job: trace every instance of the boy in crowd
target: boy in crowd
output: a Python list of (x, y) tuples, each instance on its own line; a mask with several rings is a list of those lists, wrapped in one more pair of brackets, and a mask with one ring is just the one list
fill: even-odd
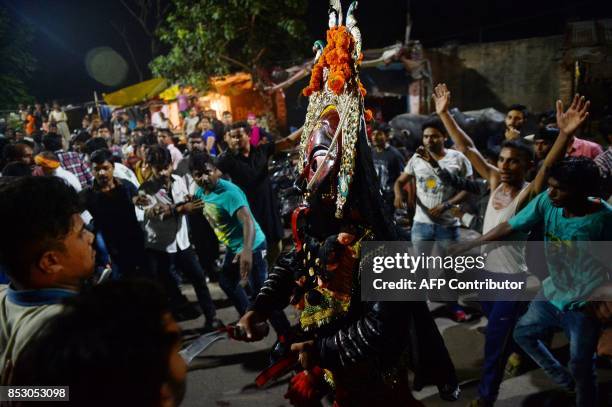
[(179, 307), (183, 297), (181, 293), (176, 280), (172, 275), (171, 268), (174, 263), (182, 271), (192, 284), (201, 307), (206, 319), (204, 330), (215, 330), (223, 324), (216, 318), (216, 310), (209, 292), (203, 271), (190, 242), (186, 214), (202, 209), (204, 203), (200, 200), (191, 200), (187, 186), (182, 177), (173, 174), (173, 167), (169, 151), (161, 146), (153, 146), (147, 152), (146, 163), (151, 169), (153, 174), (150, 180), (141, 185), (140, 190), (146, 194), (150, 203), (145, 210), (145, 245), (149, 262), (149, 271), (160, 279), (167, 290), (174, 307)]
[(386, 204), (386, 209), (389, 211), (392, 219), (393, 211), (394, 183), (402, 172), (405, 166), (405, 162), (401, 153), (394, 147), (388, 144), (388, 128), (386, 129), (377, 129), (372, 132), (372, 156), (374, 167), (377, 173), (383, 198)]
[[(243, 288), (240, 284), (241, 280), (248, 280), (254, 293), (258, 293), (267, 277), (267, 264), (265, 259), (266, 239), (259, 225), (251, 213), (248, 202), (243, 191), (231, 182), (221, 179), (221, 173), (214, 164), (210, 156), (205, 152), (193, 152), (190, 161), (190, 169), (193, 179), (199, 187), (195, 194), (196, 198), (204, 202), (204, 213), (215, 231), (220, 242), (226, 246), (226, 253), (219, 277), (219, 284), (226, 294), (232, 301), (241, 317), (246, 312), (250, 302)], [(290, 325), (282, 310), (272, 313), (270, 321), (279, 336), (286, 334)]]
[[(475, 146), (474, 142), (457, 124), (449, 112), (451, 94), (445, 84), (436, 86), (433, 96), (437, 113), (447, 129), (457, 149), (466, 155), (476, 170), (489, 184), (491, 192), (484, 219), (483, 232), (485, 234), (501, 223), (507, 221), (535, 195), (539, 194), (545, 187), (547, 172), (552, 165), (562, 158), (572, 135), (588, 116), (589, 103), (576, 94), (569, 109), (564, 114), (561, 102), (557, 102), (557, 120), (561, 131), (549, 153), (545, 158), (534, 180), (531, 184), (525, 182), (526, 175), (533, 163), (533, 150), (520, 140), (510, 140), (503, 143), (496, 166), (488, 163)], [(514, 345), (511, 340), (511, 335), (517, 320), (524, 310), (525, 304), (517, 301), (484, 301), (482, 306), (488, 321), (485, 343), (485, 360), (479, 388), (479, 398), (472, 404), (476, 406), (491, 406), (496, 400), (503, 375), (503, 367)], [(507, 245), (490, 252), (485, 263), (486, 276), (493, 279), (512, 279), (516, 281), (525, 281), (527, 269), (524, 252), (518, 245)], [(526, 239), (526, 234), (514, 233), (508, 240), (521, 241)]]
[(138, 195), (137, 189), (132, 183), (114, 176), (115, 167), (112, 158), (112, 153), (107, 149), (102, 149), (94, 152), (90, 159), (94, 177), (93, 186), (85, 189), (80, 194), (84, 207), (93, 217), (95, 229), (102, 234), (112, 261), (118, 268), (118, 272), (123, 276), (138, 274), (143, 272), (144, 254), (144, 235), (137, 219), (135, 204), (140, 205), (147, 205), (147, 199)]
[(94, 235), (87, 230), (80, 215), (81, 209), (76, 191), (60, 179), (53, 177), (23, 177), (0, 186), (0, 223), (2, 227), (0, 234), (0, 261), (11, 281), (9, 287), (0, 293), (0, 365), (3, 370), (2, 378), (5, 382), (12, 365), (25, 345), (40, 328), (43, 323), (61, 311), (61, 301), (76, 294), (83, 280), (88, 278), (93, 274), (95, 254), (93, 247)]
[[(571, 242), (599, 241), (612, 241), (612, 207), (600, 199), (593, 199), (599, 188), (599, 170), (590, 158), (580, 157), (567, 159), (551, 166), (547, 192), (541, 193), (509, 221), (501, 223), (469, 246), (474, 246), (484, 242), (502, 240), (516, 231), (526, 233), (542, 222), (544, 229), (546, 261), (550, 276), (543, 281), (541, 292), (517, 323), (514, 332), (514, 339), (544, 370), (554, 382), (571, 392), (576, 391), (576, 403), (578, 407), (597, 406), (597, 389), (595, 363), (595, 356), (600, 330), (600, 323), (585, 311), (586, 300), (601, 286), (610, 282), (607, 267), (592, 259), (587, 250), (578, 250), (570, 257), (567, 247)], [(570, 355), (569, 370), (558, 361), (545, 346), (546, 340), (554, 331), (564, 330), (570, 342)]]
[[(11, 386), (69, 386), (69, 400), (60, 404), (69, 406), (110, 406), (175, 407), (181, 404), (186, 388), (187, 365), (179, 353), (181, 342), (180, 328), (172, 317), (166, 300), (161, 289), (149, 281), (128, 280), (104, 283), (68, 300), (62, 312), (52, 319), (47, 321), (22, 352), (13, 370)], [(32, 402), (33, 407), (41, 402)]]
[(175, 146), (173, 137), (173, 133), (168, 129), (158, 129), (157, 133), (158, 143), (169, 151), (171, 158), (173, 169), (176, 169), (183, 156), (179, 149)]
[(90, 169), (84, 161), (81, 158), (77, 152), (71, 151), (64, 151), (62, 143), (62, 138), (59, 134), (50, 133), (43, 137), (43, 144), (45, 149), (56, 154), (62, 167), (66, 170), (74, 174), (78, 179), (82, 188), (91, 185), (93, 181), (93, 178)]
[(488, 138), (487, 141), (487, 149), (492, 153), (496, 155), (500, 153), (502, 145), (504, 141), (515, 140), (521, 138), (521, 132), (527, 116), (527, 109), (525, 106), (518, 104), (514, 104), (509, 107), (504, 122), (505, 127), (504, 130), (504, 134), (498, 134)]
[(236, 122), (231, 125), (231, 129), (226, 135), (226, 140), (229, 148), (217, 158), (216, 165), (222, 173), (231, 177), (233, 183), (237, 185), (246, 195), (250, 209), (264, 233), (269, 253), (268, 259), (273, 264), (280, 252), (281, 240), (283, 236), (283, 230), (278, 207), (278, 199), (273, 190), (269, 175), (268, 162), (271, 156), (280, 151), (291, 149), (299, 143), (301, 133), (301, 129), (282, 139), (254, 147), (250, 144), (250, 128), (246, 122)]
[(528, 172), (526, 180), (530, 182), (534, 180), (536, 175), (543, 163), (545, 158), (546, 158), (559, 134), (559, 129), (552, 127), (544, 127), (537, 131), (533, 139), (535, 155), (535, 162)]

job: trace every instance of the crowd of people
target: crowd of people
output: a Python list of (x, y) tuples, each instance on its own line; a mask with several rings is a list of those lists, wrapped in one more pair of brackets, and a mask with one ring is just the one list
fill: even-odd
[[(81, 129), (70, 132), (66, 114), (56, 102), (52, 109), (20, 107), (22, 129), (2, 129), (0, 171), (0, 267), (9, 284), (0, 295), (0, 361), (2, 385), (69, 385), (73, 405), (117, 405), (116, 394), (126, 395), (119, 405), (178, 406), (185, 391), (186, 365), (179, 355), (181, 334), (176, 322), (204, 316), (203, 332), (212, 332), (231, 321), (220, 321), (207, 284), (214, 278), (241, 317), (247, 314), (283, 247), (284, 233), (277, 196), (270, 181), (269, 161), (272, 156), (295, 148), (301, 139), (301, 129), (283, 138), (274, 138), (250, 113), (246, 121), (234, 122), (230, 112), (218, 113), (195, 105), (185, 106), (180, 126), (173, 126), (160, 108), (138, 121), (124, 113), (114, 114), (106, 122), (98, 115), (83, 117)], [(460, 228), (479, 227), (466, 219), (481, 218), (481, 238), (459, 245), (463, 251), (489, 241), (565, 240), (610, 241), (612, 226), (612, 116), (600, 120), (601, 138), (610, 145), (605, 151), (599, 143), (578, 137), (589, 115), (589, 102), (577, 95), (566, 108), (558, 101), (554, 115), (543, 115), (536, 133), (528, 136), (522, 129), (528, 114), (524, 106), (512, 105), (507, 112), (504, 132), (491, 135), (480, 148), (450, 115), (451, 95), (445, 85), (437, 85), (433, 96), (436, 112), (422, 125), (422, 145), (415, 152), (396, 149), (389, 127), (379, 123), (371, 126), (371, 154), (387, 212), (407, 214), (410, 232), (399, 235), (415, 243), (436, 241), (446, 245), (460, 240)], [(558, 386), (575, 393), (577, 406), (595, 406), (597, 394), (595, 351), (610, 355), (611, 303), (581, 301), (610, 280), (606, 268), (585, 269), (580, 257), (561, 264), (546, 257), (547, 273), (535, 269), (521, 247), (502, 247), (504, 261), (486, 263), (487, 277), (525, 282), (530, 273), (542, 279), (541, 301), (482, 301), (481, 308), (487, 319), (483, 364), (475, 407), (494, 405), (507, 364), (518, 373), (531, 363), (540, 366)], [(568, 367), (549, 351), (551, 333), (563, 329), (571, 343)], [(456, 298), (447, 304), (449, 317), (460, 324), (477, 317)], [(276, 310), (269, 319), (279, 338), (287, 336), (291, 326), (284, 313)], [(200, 308), (191, 305), (180, 288), (185, 283), (192, 285)], [(112, 270), (110, 282), (94, 284), (103, 271)], [(555, 284), (561, 279), (574, 290), (570, 296)], [(99, 385), (112, 386), (113, 392), (99, 392)], [(460, 395), (451, 388), (450, 399)], [(484, 205), (468, 204), (479, 199)]]

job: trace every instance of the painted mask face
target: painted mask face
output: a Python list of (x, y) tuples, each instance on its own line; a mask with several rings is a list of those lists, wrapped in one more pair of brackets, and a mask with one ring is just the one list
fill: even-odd
[(332, 146), (332, 142), (340, 121), (340, 118), (335, 106), (329, 106), (324, 110), (309, 137), (306, 152), (304, 170), (302, 175), (309, 186), (306, 190), (312, 194), (322, 194), (323, 200), (331, 200), (335, 199), (335, 193), (342, 149), (341, 135), (339, 135), (334, 146)]

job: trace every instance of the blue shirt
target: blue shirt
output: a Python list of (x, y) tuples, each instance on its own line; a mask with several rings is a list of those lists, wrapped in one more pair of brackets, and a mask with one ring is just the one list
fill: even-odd
[(215, 156), (219, 153), (217, 152), (216, 137), (216, 133), (211, 130), (207, 130), (206, 132), (202, 133), (202, 138), (206, 144), (208, 139), (211, 137), (215, 140), (215, 143), (209, 152), (210, 156)]
[[(584, 216), (576, 217), (564, 217), (562, 208), (553, 206), (547, 192), (543, 192), (534, 199), (522, 210), (508, 221), (512, 229), (527, 232), (540, 222), (544, 223), (544, 234), (546, 261), (550, 275), (543, 281), (542, 286), (545, 297), (560, 310), (571, 309), (582, 306), (590, 294), (603, 283), (608, 280), (608, 264), (603, 264), (599, 259), (592, 255), (587, 242), (608, 241), (612, 240), (612, 207), (602, 200), (600, 210)], [(596, 243), (591, 243), (591, 249)]]
[(213, 227), (220, 242), (226, 246), (230, 252), (237, 253), (243, 249), (243, 227), (242, 222), (238, 219), (237, 212), (241, 207), (246, 207), (249, 212), (254, 225), (255, 233), (255, 238), (252, 246), (254, 250), (265, 243), (265, 237), (259, 225), (252, 215), (244, 192), (232, 182), (220, 179), (212, 192), (206, 193), (202, 188), (198, 188), (195, 193), (195, 197), (205, 202), (203, 213)]

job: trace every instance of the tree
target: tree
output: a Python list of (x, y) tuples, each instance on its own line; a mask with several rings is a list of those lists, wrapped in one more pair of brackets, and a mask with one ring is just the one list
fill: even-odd
[(260, 91), (271, 67), (278, 63), (286, 64), (310, 54), (306, 34), (306, 27), (302, 19), (307, 9), (307, 0), (200, 0), (196, 1), (184, 0), (172, 0), (173, 9), (158, 32), (161, 42), (170, 46), (169, 52), (154, 59), (150, 65), (153, 74), (183, 83), (193, 85), (200, 89), (208, 89), (210, 77), (237, 71), (245, 71), (251, 73)]
[(11, 16), (5, 8), (0, 7), (0, 82), (2, 85), (2, 92), (0, 92), (0, 109), (14, 109), (18, 103), (30, 103), (34, 100), (29, 94), (25, 81), (31, 76), (35, 69), (35, 60), (28, 50), (32, 37), (32, 30), (26, 23)]
[[(121, 5), (138, 24), (134, 26), (140, 28), (149, 41), (150, 60), (158, 56), (160, 52), (159, 38), (156, 34), (172, 6), (169, 0), (120, 0)], [(135, 69), (140, 81), (144, 79), (143, 71), (135, 54), (134, 47), (126, 26), (111, 21), (112, 26), (122, 39), (125, 44)]]

